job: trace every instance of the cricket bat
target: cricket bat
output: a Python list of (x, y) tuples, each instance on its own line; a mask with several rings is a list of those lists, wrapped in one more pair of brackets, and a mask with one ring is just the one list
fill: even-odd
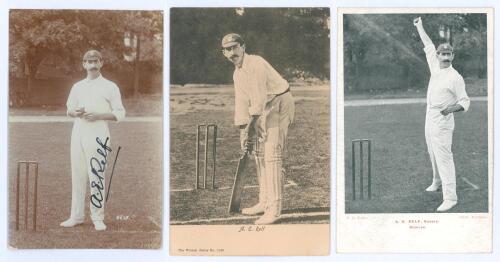
[(241, 212), (240, 211), (241, 199), (242, 193), (244, 189), (245, 181), (246, 176), (244, 175), (244, 171), (247, 165), (248, 161), (251, 151), (251, 143), (247, 145), (246, 149), (243, 153), (239, 160), (237, 168), (235, 175), (234, 180), (229, 207), (229, 213)]

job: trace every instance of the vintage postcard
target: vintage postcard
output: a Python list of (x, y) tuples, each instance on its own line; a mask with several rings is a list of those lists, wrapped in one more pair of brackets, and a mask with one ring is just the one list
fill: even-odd
[(492, 252), (493, 112), (493, 8), (405, 8), (387, 9), (339, 8), (338, 16), (337, 169), (337, 252), (440, 252), (447, 253)]
[(330, 249), (330, 8), (170, 8), (170, 242), (170, 255), (222, 256), (227, 255), (329, 255)]
[(9, 64), (8, 177), (9, 189), (8, 230), (9, 246), (14, 249), (116, 248), (139, 249), (158, 249), (162, 247), (163, 162), (163, 11), (142, 11), (26, 9), (10, 9), (9, 14)]

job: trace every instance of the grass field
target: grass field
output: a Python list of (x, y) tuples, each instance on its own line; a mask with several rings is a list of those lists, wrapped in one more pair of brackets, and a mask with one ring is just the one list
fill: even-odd
[[(424, 136), (425, 110), (425, 104), (409, 104), (407, 105), (392, 105), (349, 107), (345, 107), (345, 150), (345, 213), (423, 213), (434, 212), (442, 201), (442, 192), (425, 192), (425, 188), (432, 183), (432, 171)], [(452, 149), (456, 169), (457, 189), (459, 204), (449, 211), (458, 213), (467, 212), (488, 212), (488, 145), (487, 102), (473, 101), (468, 112), (455, 114), (455, 129)], [(351, 140), (360, 138), (372, 139), (372, 200), (352, 200), (351, 163)], [(359, 194), (359, 180), (357, 180), (357, 191)]]
[[(425, 87), (420, 89), (379, 89), (365, 90), (357, 92), (353, 92), (351, 91), (345, 94), (345, 100), (377, 99), (418, 98), (425, 98), (427, 90)], [(467, 87), (467, 94), (472, 97), (475, 96), (487, 96), (487, 86), (488, 86), (486, 78), (478, 78), (473, 77), (464, 79)]]
[[(72, 123), (9, 123), (9, 245), (15, 248), (161, 248), (162, 203), (163, 195), (162, 126), (161, 122), (134, 123), (130, 122), (110, 123), (112, 148), (122, 147), (114, 174), (110, 197), (105, 211), (106, 215), (105, 219), (108, 229), (102, 232), (96, 232), (89, 217), (88, 199), (86, 203), (86, 219), (84, 224), (71, 228), (63, 228), (58, 225), (70, 216), (71, 195), (70, 142)], [(16, 163), (20, 160), (39, 160), (38, 212), (37, 232), (24, 232), (24, 225), (22, 222), (20, 231), (15, 231), (15, 187)], [(111, 172), (111, 164), (106, 173), (107, 181)], [(116, 149), (108, 159), (114, 160)], [(23, 221), (23, 212), (21, 212), (21, 221)], [(23, 198), (21, 193), (21, 204)]]
[[(170, 95), (170, 185), (171, 189), (170, 200), (170, 218), (172, 224), (184, 223), (201, 224), (222, 224), (253, 223), (254, 217), (235, 219), (227, 211), (235, 170), (240, 153), (239, 144), (239, 131), (233, 124), (233, 107), (234, 101), (232, 89), (223, 89), (206, 91), (183, 88), (179, 90), (174, 90)], [(291, 89), (296, 101), (296, 121), (290, 130), (284, 165), (287, 171), (285, 178), (284, 213), (291, 216), (283, 220), (279, 223), (329, 223), (329, 215), (314, 212), (329, 212), (330, 202), (330, 108), (329, 101), (330, 91), (328, 87), (323, 88)], [(218, 125), (218, 132), (216, 189), (192, 190), (195, 186), (195, 167), (196, 125), (203, 123), (214, 123)], [(257, 203), (258, 191), (257, 187), (247, 187), (243, 193), (242, 208)], [(247, 186), (257, 186), (254, 161), (253, 160), (249, 164)], [(296, 217), (292, 214), (309, 214), (318, 214), (316, 215)]]

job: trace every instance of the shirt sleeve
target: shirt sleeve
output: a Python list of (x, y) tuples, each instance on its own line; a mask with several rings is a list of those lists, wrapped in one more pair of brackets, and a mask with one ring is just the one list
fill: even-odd
[(70, 93), (68, 97), (66, 105), (67, 107), (67, 116), (69, 116), (69, 112), (72, 111), (76, 110), (76, 109), (78, 105), (77, 97), (76, 96), (75, 85), (73, 85), (70, 91)]
[(273, 88), (273, 90), (271, 90), (272, 94), (277, 94), (281, 93), (285, 91), (289, 88), (289, 84), (288, 83), (276, 70), (271, 64), (263, 59), (263, 61), (266, 67), (267, 80)]
[(238, 126), (248, 124), (249, 119), (248, 110), (248, 100), (245, 99), (244, 96), (239, 89), (235, 88), (235, 101), (234, 120), (234, 124)]
[(437, 58), (437, 54), (435, 46), (432, 44), (430, 44), (424, 47), (424, 51), (426, 55), (426, 58), (431, 74), (435, 72), (438, 68), (439, 70), (439, 62)]
[(464, 112), (467, 112), (469, 108), (470, 104), (470, 99), (467, 94), (466, 91), (465, 87), (465, 83), (462, 77), (460, 76), (459, 76), (454, 85), (455, 93), (457, 100), (457, 104), (461, 105), (464, 109)]
[(262, 58), (258, 57), (256, 60), (256, 64), (252, 65), (252, 72), (253, 72), (251, 80), (249, 94), (250, 102), (249, 115), (261, 115), (264, 110), (267, 99), (267, 94), (266, 81), (267, 83), (266, 62)]
[(112, 111), (110, 112), (116, 117), (117, 121), (122, 121), (125, 117), (126, 112), (124, 107), (122, 103), (120, 90), (116, 84), (113, 84), (110, 99), (110, 106)]

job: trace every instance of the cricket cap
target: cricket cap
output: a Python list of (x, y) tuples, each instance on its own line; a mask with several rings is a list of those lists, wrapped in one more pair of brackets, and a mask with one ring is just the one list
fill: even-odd
[(90, 50), (86, 52), (83, 57), (83, 61), (92, 60), (102, 60), (102, 57), (99, 51), (95, 50)]
[(234, 33), (230, 33), (230, 34), (225, 35), (222, 40), (221, 44), (223, 48), (229, 47), (234, 45), (238, 43), (241, 45), (244, 45), (244, 41), (242, 37), (238, 34)]

